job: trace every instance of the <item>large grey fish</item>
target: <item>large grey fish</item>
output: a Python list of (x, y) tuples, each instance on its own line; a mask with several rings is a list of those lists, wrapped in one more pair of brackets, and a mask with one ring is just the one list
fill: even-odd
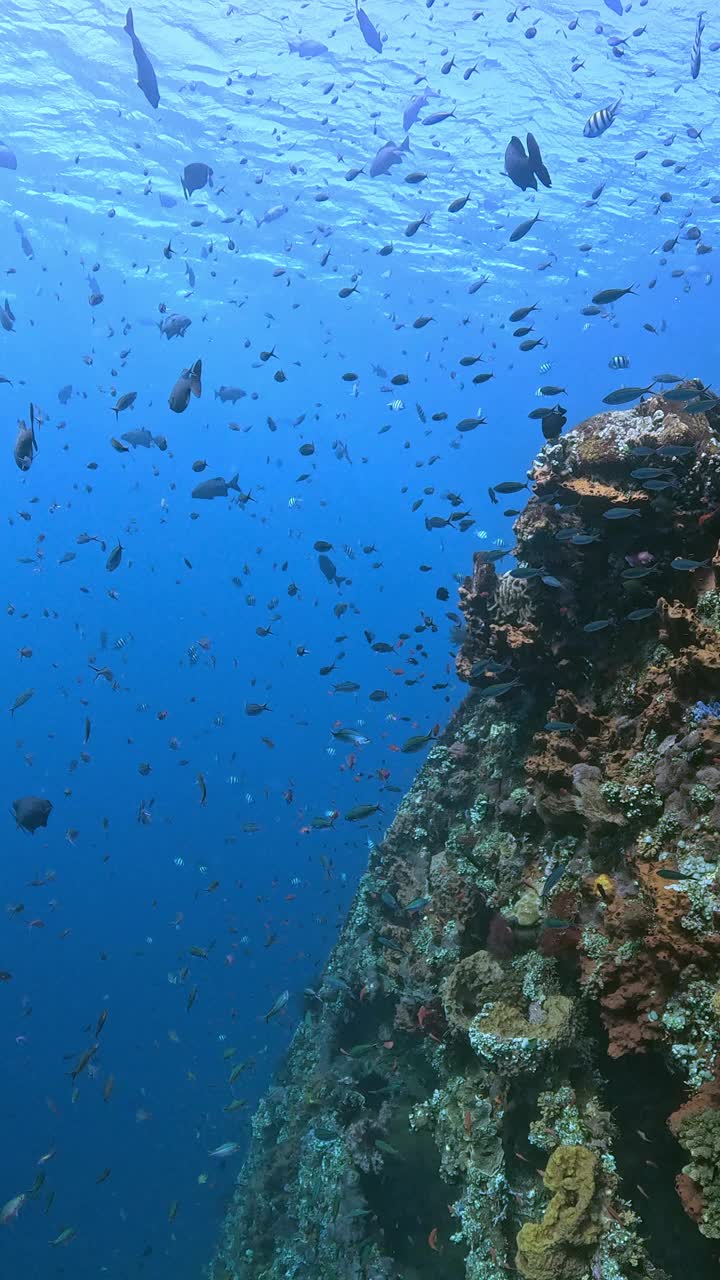
[(146, 427), (141, 429), (133, 429), (122, 434), (121, 439), (134, 447), (139, 447), (150, 448), (155, 442), (153, 436)]
[(170, 409), (177, 413), (184, 412), (189, 402), (191, 394), (198, 398), (201, 394), (201, 382), (202, 362), (199, 358), (192, 366), (182, 371), (171, 391), (168, 402)]
[(247, 393), (241, 388), (233, 386), (227, 386), (223, 385), (214, 391), (214, 397), (218, 399), (222, 402), (232, 402), (233, 404), (237, 401), (245, 397)]
[(175, 313), (171, 313), (164, 316), (162, 320), (158, 323), (161, 333), (169, 339), (178, 336), (184, 336), (187, 329), (192, 323), (190, 317)]
[(27, 796), (16, 799), (13, 803), (14, 816), (18, 827), (32, 834), (39, 828), (47, 826), (48, 819), (53, 807), (51, 802), (45, 798), (33, 796)]
[(379, 176), (388, 172), (393, 166), (402, 162), (403, 154), (410, 151), (409, 139), (407, 135), (399, 146), (390, 141), (386, 142), (378, 151), (370, 164), (369, 173), (371, 177)]
[(138, 76), (137, 84), (152, 107), (157, 109), (159, 102), (159, 93), (156, 75), (151, 62), (142, 44), (135, 33), (132, 9), (128, 8), (124, 30), (130, 36)]
[(364, 39), (366, 43), (370, 47), (377, 52), (382, 53), (383, 48), (381, 39), (377, 30), (365, 11), (359, 7), (358, 0), (356, 0), (356, 16)]
[(301, 58), (310, 58), (320, 56), (329, 52), (328, 47), (321, 42), (310, 39), (296, 39), (288, 41), (290, 52), (297, 52)]
[(212, 499), (218, 497), (227, 497), (230, 489), (240, 493), (238, 472), (232, 478), (227, 481), (221, 477), (213, 478), (202, 482), (193, 489), (191, 496), (196, 499)]
[(18, 432), (14, 448), (14, 456), (16, 464), (21, 471), (25, 472), (29, 471), (38, 448), (34, 428), (34, 410), (31, 402), (30, 409), (30, 427), (28, 428), (24, 420), (20, 420), (18, 426)]
[(212, 180), (213, 170), (210, 166), (203, 162), (193, 162), (184, 168), (181, 178), (181, 182), (186, 201), (197, 190), (203, 189), (207, 184), (212, 188), (213, 184)]

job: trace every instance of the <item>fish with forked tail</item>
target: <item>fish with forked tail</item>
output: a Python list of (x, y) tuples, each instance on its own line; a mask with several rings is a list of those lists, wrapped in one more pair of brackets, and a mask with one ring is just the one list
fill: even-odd
[(156, 75), (151, 62), (142, 44), (135, 33), (132, 8), (128, 8), (124, 30), (131, 39), (138, 77), (137, 84), (151, 106), (157, 110), (159, 102), (159, 93)]
[(371, 177), (379, 176), (388, 172), (395, 165), (401, 163), (403, 154), (410, 150), (409, 139), (407, 135), (399, 146), (390, 141), (386, 142), (378, 151), (370, 164), (369, 173)]
[(193, 489), (191, 496), (196, 499), (212, 499), (218, 497), (227, 497), (231, 488), (240, 494), (239, 479), (238, 472), (233, 477), (227, 481), (221, 477), (216, 477), (202, 482)]

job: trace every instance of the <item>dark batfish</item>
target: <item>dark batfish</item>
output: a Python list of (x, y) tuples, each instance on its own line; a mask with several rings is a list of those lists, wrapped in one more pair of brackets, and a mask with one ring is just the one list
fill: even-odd
[(213, 186), (212, 178), (214, 170), (204, 162), (194, 162), (184, 167), (181, 182), (186, 200), (197, 190), (203, 189), (206, 185)]
[(507, 174), (516, 186), (523, 190), (530, 188), (537, 190), (537, 177), (546, 188), (551, 187), (551, 180), (546, 167), (543, 162), (538, 144), (533, 135), (528, 132), (527, 137), (527, 155), (519, 138), (513, 135), (506, 149), (505, 156), (505, 167)]
[(186, 408), (189, 402), (191, 394), (198, 398), (201, 394), (201, 382), (202, 362), (199, 358), (192, 366), (184, 370), (172, 388), (168, 401), (169, 407), (173, 412), (182, 413)]
[(157, 81), (154, 69), (142, 44), (135, 33), (132, 9), (128, 8), (124, 30), (131, 39), (138, 77), (137, 84), (152, 107), (157, 109), (159, 102), (159, 94)]
[(379, 53), (382, 53), (382, 43), (378, 32), (364, 10), (359, 7), (358, 0), (356, 0), (356, 16), (364, 39), (367, 45)]
[(21, 471), (25, 472), (29, 471), (38, 448), (34, 430), (34, 411), (31, 403), (30, 410), (30, 428), (22, 419), (18, 425), (18, 432), (14, 448), (14, 456), (16, 464)]
[(32, 835), (37, 829), (46, 827), (51, 812), (53, 807), (51, 802), (44, 798), (33, 796), (25, 796), (14, 801), (12, 805), (17, 826)]
[(212, 499), (218, 497), (227, 497), (230, 489), (240, 492), (238, 472), (231, 479), (226, 481), (221, 477), (210, 479), (199, 484), (192, 492), (192, 497), (196, 499)]

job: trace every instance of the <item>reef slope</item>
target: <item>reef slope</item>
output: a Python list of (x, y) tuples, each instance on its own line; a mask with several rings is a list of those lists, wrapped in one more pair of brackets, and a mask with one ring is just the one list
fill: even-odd
[[(467, 625), (456, 666), (470, 693), (437, 741), (370, 862), (316, 998), (310, 998), (283, 1068), (254, 1116), (252, 1143), (210, 1272), (213, 1280), (498, 1280), (512, 1273), (531, 1280), (661, 1280), (688, 1267), (696, 1280), (715, 1274), (720, 1225), (720, 1083), (716, 1061), (720, 1018), (720, 595), (716, 586), (720, 524), (720, 459), (713, 405), (694, 413), (702, 389), (690, 383), (672, 399), (652, 398), (635, 409), (595, 416), (543, 449), (529, 474), (531, 498), (515, 525), (515, 568), (507, 572), (493, 553), (478, 553), (459, 594)], [(623, 1098), (652, 1089), (657, 1142), (612, 1096), (618, 1064), (623, 1063)]]

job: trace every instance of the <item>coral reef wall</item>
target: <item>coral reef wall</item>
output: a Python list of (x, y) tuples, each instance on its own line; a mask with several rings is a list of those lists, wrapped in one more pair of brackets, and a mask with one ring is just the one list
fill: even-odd
[(316, 997), (310, 997), (283, 1069), (254, 1117), (252, 1144), (209, 1276), (214, 1280), (498, 1280), (512, 1273), (530, 1280), (613, 1280), (717, 1275), (720, 1228), (720, 701), (720, 554), (720, 423), (698, 384), (686, 384), (629, 410), (594, 417), (544, 448), (530, 472), (531, 497), (515, 525), (515, 566), (505, 571), (500, 553), (478, 553), (460, 594), (467, 626), (456, 665), (470, 692), (421, 770), (370, 864)]

